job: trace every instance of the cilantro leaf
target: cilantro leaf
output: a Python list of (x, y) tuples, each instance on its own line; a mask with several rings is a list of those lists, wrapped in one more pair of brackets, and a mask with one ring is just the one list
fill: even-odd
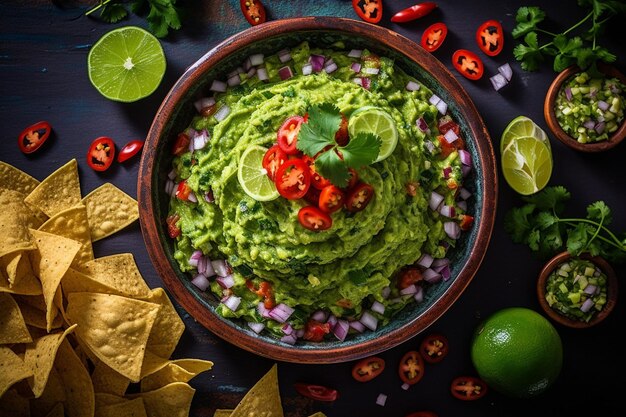
[(536, 29), (538, 23), (542, 22), (545, 18), (545, 12), (537, 6), (533, 6), (531, 7), (520, 7), (517, 12), (516, 19), (517, 24), (512, 31), (512, 35), (515, 39), (519, 38)]
[(570, 254), (578, 255), (584, 250), (587, 245), (588, 237), (588, 230), (585, 224), (581, 223), (578, 223), (575, 228), (571, 229), (567, 232), (567, 249)]
[(109, 23), (116, 23), (120, 21), (128, 16), (128, 12), (124, 5), (114, 3), (110, 3), (103, 6), (99, 16), (106, 22)]
[(525, 243), (533, 229), (530, 218), (535, 208), (535, 206), (531, 204), (524, 205), (524, 206), (510, 210), (505, 217), (504, 227), (506, 232), (510, 234), (512, 239), (516, 243)]
[(356, 168), (373, 163), (376, 159), (378, 157), (381, 144), (381, 140), (378, 136), (371, 133), (359, 133), (355, 137), (350, 139), (349, 143), (344, 147), (339, 148), (345, 163), (349, 167)]
[(334, 150), (330, 150), (319, 155), (316, 160), (315, 165), (316, 170), (324, 177), (331, 181), (335, 185), (339, 187), (344, 187), (349, 183), (350, 175), (348, 168)]
[(514, 49), (514, 55), (517, 60), (521, 62), (522, 69), (529, 71), (534, 71), (538, 69), (544, 58), (539, 48), (537, 34), (534, 32), (530, 32), (525, 36), (524, 41), (526, 45), (522, 43), (518, 44)]
[(153, 32), (156, 37), (164, 37), (168, 34), (169, 28), (175, 29), (179, 29), (181, 25), (177, 10), (174, 5), (177, 0), (147, 0), (150, 6), (150, 11), (146, 18), (149, 24), (149, 29)]
[(323, 150), (326, 146), (334, 144), (334, 139), (332, 142), (326, 138), (320, 135), (313, 129), (309, 123), (303, 123), (300, 128), (296, 144), (296, 147), (307, 155), (313, 157)]
[(558, 217), (554, 215), (547, 211), (541, 211), (543, 212), (539, 212), (536, 218), (536, 222), (537, 226), (541, 229), (547, 229), (551, 226), (557, 223), (558, 223)]
[(546, 210), (553, 209), (557, 215), (563, 211), (565, 202), (570, 199), (571, 195), (563, 186), (553, 186), (551, 187), (547, 187), (535, 194), (530, 196), (524, 197), (523, 200), (528, 203), (534, 204), (539, 210)]
[(602, 201), (598, 201), (591, 204), (587, 207), (587, 219), (594, 220), (606, 226), (612, 222), (612, 216), (610, 208)]
[(312, 158), (329, 145), (337, 145), (334, 138), (341, 122), (341, 115), (339, 110), (333, 105), (324, 103), (324, 104), (310, 107), (308, 112), (309, 116), (307, 123), (302, 123), (298, 136), (296, 147)]

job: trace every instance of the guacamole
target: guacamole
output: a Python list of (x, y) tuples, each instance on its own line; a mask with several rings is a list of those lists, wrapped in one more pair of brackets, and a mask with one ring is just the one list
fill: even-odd
[[(398, 311), (418, 296), (398, 285), (398, 274), (426, 254), (436, 258), (444, 258), (448, 247), (455, 241), (446, 223), (463, 223), (468, 204), (458, 198), (464, 168), (460, 156), (462, 141), (456, 125), (448, 116), (443, 122), (460, 136), (454, 134), (440, 135), (441, 115), (431, 91), (397, 67), (392, 60), (363, 51), (349, 53), (339, 44), (327, 49), (312, 48), (308, 43), (303, 43), (286, 53), (264, 57), (255, 74), (249, 62), (240, 70), (238, 82), (222, 91), (218, 84), (212, 108), (195, 117), (185, 134), (196, 137), (201, 131), (209, 140), (203, 148), (176, 153), (168, 191), (173, 191), (168, 220), (177, 231), (174, 256), (183, 270), (196, 277), (198, 250), (209, 260), (223, 259), (227, 260), (229, 286), (210, 276), (208, 290), (222, 300), (216, 311), (226, 317), (238, 317), (249, 323), (263, 323), (262, 327), (280, 337), (292, 332), (301, 336), (313, 314), (318, 322), (330, 316), (332, 326), (336, 320), (357, 321), (366, 313), (382, 326)], [(256, 201), (244, 192), (237, 178), (238, 163), (243, 152), (251, 145), (272, 146), (281, 125), (290, 116), (305, 115), (310, 106), (332, 102), (347, 118), (358, 109), (369, 106), (381, 109), (394, 119), (398, 134), (398, 143), (392, 154), (383, 160), (357, 170), (359, 178), (374, 188), (374, 197), (364, 210), (353, 213), (343, 210), (332, 213), (332, 228), (319, 232), (304, 229), (298, 222), (298, 212), (306, 203), (302, 200)], [(274, 303), (287, 311), (288, 318), (275, 320), (263, 307), (259, 290), (261, 283), (269, 283)], [(337, 65), (304, 75), (312, 54)], [(176, 185), (183, 181), (196, 198), (176, 198)], [(279, 69), (289, 67), (294, 76), (286, 77)], [(433, 207), (433, 192), (444, 199)], [(259, 72), (260, 67), (266, 70), (268, 80), (262, 81)], [(416, 284), (426, 289), (430, 284), (422, 281)]]

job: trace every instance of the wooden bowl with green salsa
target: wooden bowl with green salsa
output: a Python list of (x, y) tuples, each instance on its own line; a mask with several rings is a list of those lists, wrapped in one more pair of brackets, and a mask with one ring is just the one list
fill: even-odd
[[(400, 344), (430, 326), (455, 302), (473, 278), (486, 252), (494, 224), (497, 196), (496, 160), (486, 127), (466, 91), (438, 60), (411, 41), (387, 29), (348, 18), (308, 17), (268, 22), (236, 34), (205, 54), (182, 75), (160, 106), (146, 140), (138, 179), (140, 222), (150, 258), (171, 294), (196, 320), (218, 336), (246, 350), (276, 360), (306, 363), (342, 362), (368, 356)], [(312, 203), (273, 192), (264, 174), (252, 177), (265, 149), (273, 148), (278, 132), (293, 115), (309, 126), (308, 143), (314, 145), (316, 135), (333, 143), (318, 150), (299, 150), (314, 158), (331, 149), (340, 149), (341, 157), (329, 157), (333, 170), (363, 156), (356, 143), (382, 143), (369, 163), (355, 164), (359, 182), (341, 185), (347, 196), (343, 208), (329, 214), (333, 225), (311, 222), (307, 230), (300, 214)], [(331, 123), (339, 125), (343, 115), (347, 119), (349, 143), (342, 145)], [(359, 123), (374, 130), (394, 125), (373, 137), (355, 133)], [(291, 169), (282, 180), (305, 181)], [(288, 161), (307, 158), (295, 152)]]

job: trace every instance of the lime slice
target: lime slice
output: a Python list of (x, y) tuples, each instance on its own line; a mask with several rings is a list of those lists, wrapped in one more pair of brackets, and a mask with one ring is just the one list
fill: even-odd
[(348, 129), (350, 136), (356, 136), (359, 132), (372, 133), (379, 136), (382, 142), (377, 159), (373, 162), (378, 162), (388, 157), (395, 150), (398, 140), (398, 135), (394, 120), (388, 113), (381, 109), (371, 106), (367, 106), (357, 109), (350, 117), (348, 125)]
[(529, 195), (537, 192), (544, 188), (550, 179), (553, 165), (551, 152), (546, 143), (541, 140), (531, 136), (514, 138), (505, 149), (502, 154), (502, 168), (505, 179), (510, 186), (518, 193), (524, 195)]
[(92, 47), (88, 56), (88, 72), (91, 83), (102, 95), (111, 100), (123, 102), (131, 102), (136, 101), (149, 95), (156, 90), (164, 75), (166, 66), (165, 56), (160, 43), (153, 35), (140, 28), (131, 26), (112, 30), (101, 37)]
[(518, 116), (510, 122), (504, 131), (501, 137), (500, 147), (501, 153), (510, 144), (513, 139), (524, 137), (534, 137), (542, 141), (547, 145), (549, 150), (551, 149), (549, 140), (545, 132), (529, 118), (524, 116)]
[(247, 148), (242, 155), (239, 161), (238, 172), (238, 180), (243, 189), (249, 196), (258, 201), (268, 201), (276, 199), (279, 195), (275, 185), (267, 175), (267, 171), (262, 166), (263, 157), (269, 149), (256, 145)]

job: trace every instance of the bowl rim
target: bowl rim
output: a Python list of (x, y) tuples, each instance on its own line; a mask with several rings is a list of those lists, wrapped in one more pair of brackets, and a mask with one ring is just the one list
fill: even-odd
[[(592, 153), (601, 152), (611, 149), (623, 141), (626, 136), (626, 119), (622, 121), (621, 126), (605, 141), (589, 143), (580, 143), (564, 131), (557, 120), (554, 107), (557, 97), (562, 85), (575, 74), (582, 71), (578, 66), (573, 65), (560, 72), (552, 82), (546, 94), (544, 101), (544, 117), (549, 128), (559, 141), (571, 148), (579, 151)], [(608, 76), (618, 78), (626, 85), (626, 76), (618, 70), (615, 66), (606, 64), (600, 62), (597, 67), (602, 73)]]
[[(313, 16), (273, 21), (249, 28), (228, 38), (213, 48), (188, 68), (171, 89), (160, 106), (147, 135), (138, 173), (138, 197), (141, 229), (149, 256), (157, 272), (178, 303), (195, 319), (217, 336), (248, 351), (271, 359), (297, 363), (337, 363), (363, 358), (389, 349), (420, 333), (446, 312), (467, 287), (478, 270), (487, 250), (495, 223), (498, 187), (496, 161), (493, 147), (486, 127), (472, 100), (462, 86), (440, 61), (407, 38), (387, 28), (347, 18)], [(312, 32), (323, 31), (355, 36), (376, 42), (426, 69), (459, 105), (459, 110), (473, 136), (483, 173), (480, 183), (483, 191), (482, 205), (477, 206), (481, 220), (477, 227), (475, 241), (463, 269), (437, 301), (439, 308), (427, 308), (420, 316), (412, 319), (404, 326), (392, 329), (380, 337), (367, 340), (357, 344), (328, 348), (285, 346), (270, 343), (229, 326), (214, 318), (179, 280), (165, 253), (164, 243), (160, 241), (158, 224), (162, 224), (162, 219), (155, 219), (157, 202), (152, 198), (152, 182), (155, 172), (156, 149), (167, 120), (173, 113), (175, 106), (193, 85), (198, 77), (235, 51), (250, 44), (295, 32)], [(206, 314), (193, 314), (201, 310)]]
[[(573, 256), (569, 252), (565, 251), (556, 255), (545, 264), (540, 273), (537, 282), (537, 294), (540, 305), (546, 314), (554, 321), (564, 326), (572, 328), (586, 328), (594, 326), (604, 320), (613, 310), (617, 301), (618, 293), (618, 281), (616, 273), (610, 264), (603, 258), (599, 256), (593, 256), (588, 253), (583, 253), (577, 256)], [(546, 282), (551, 273), (556, 267), (572, 258), (577, 258), (589, 260), (601, 269), (607, 277), (607, 302), (603, 309), (599, 312), (588, 322), (572, 319), (561, 314), (550, 307), (545, 297), (545, 290)]]

